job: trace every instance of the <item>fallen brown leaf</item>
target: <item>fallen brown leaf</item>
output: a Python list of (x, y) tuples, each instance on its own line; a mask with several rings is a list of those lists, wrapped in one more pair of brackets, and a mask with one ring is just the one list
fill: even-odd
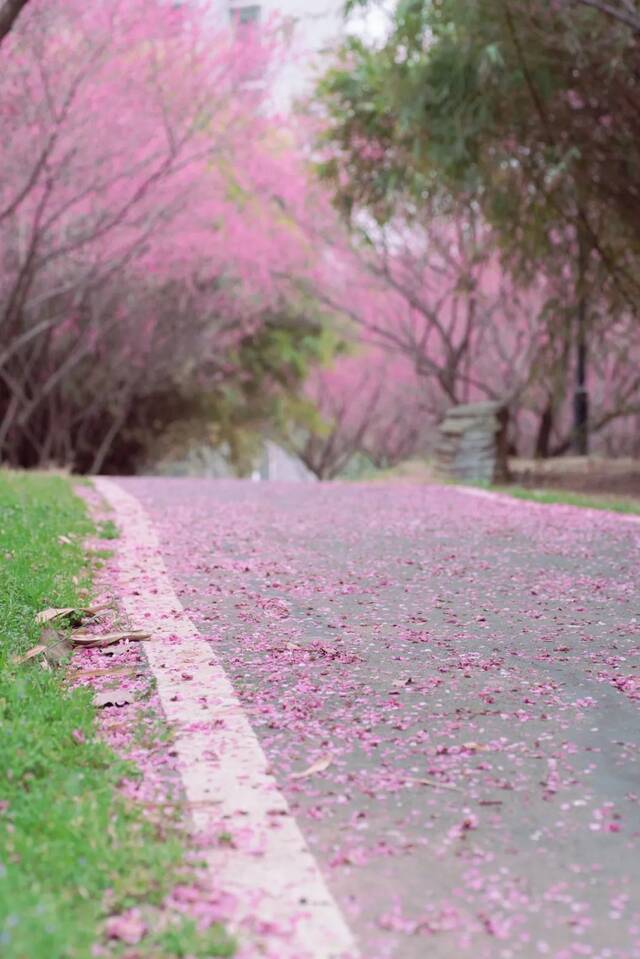
[(47, 627), (42, 631), (41, 640), (45, 641), (46, 647), (44, 654), (47, 661), (53, 666), (58, 667), (67, 661), (73, 650), (73, 648), (66, 634), (53, 628)]
[(410, 784), (429, 786), (429, 787), (446, 789), (456, 791), (461, 791), (460, 788), (451, 783), (443, 782), (433, 779), (423, 777), (423, 778), (408, 779), (404, 781)]
[(58, 619), (62, 619), (77, 611), (74, 607), (70, 608), (48, 608), (37, 613), (35, 619), (37, 623), (42, 624)]
[(44, 652), (47, 648), (45, 644), (39, 643), (31, 648), (24, 654), (20, 656), (14, 656), (11, 661), (15, 664), (20, 664)]
[(333, 756), (326, 754), (318, 759), (318, 760), (303, 771), (292, 773), (290, 778), (295, 779), (302, 779), (326, 770), (330, 766), (333, 761)]
[(82, 607), (82, 606), (62, 608), (48, 608), (37, 613), (35, 619), (37, 623), (42, 624), (50, 623), (59, 620), (68, 620), (74, 625), (79, 625), (83, 619), (97, 615), (100, 611), (107, 608), (106, 603), (99, 606), (94, 607), (88, 606)]
[(95, 634), (76, 632), (71, 634), (71, 640), (73, 644), (86, 648), (108, 646), (123, 640), (136, 641), (142, 641), (150, 639), (150, 634), (139, 631), (124, 631), (102, 634)]
[(23, 655), (19, 657), (14, 657), (13, 663), (20, 664), (43, 653), (51, 665), (58, 666), (71, 653), (72, 647), (65, 634), (54, 629), (47, 627), (42, 631), (41, 638), (41, 642), (34, 646)]
[[(84, 607), (80, 607), (80, 610), (90, 616), (94, 616), (99, 614), (105, 611), (113, 608), (113, 604), (109, 602), (103, 602), (98, 604)], [(88, 593), (84, 590), (80, 592)]]
[(144, 672), (143, 666), (122, 666), (120, 667), (106, 667), (83, 670), (71, 673), (70, 678), (74, 680), (112, 676), (140, 674)]

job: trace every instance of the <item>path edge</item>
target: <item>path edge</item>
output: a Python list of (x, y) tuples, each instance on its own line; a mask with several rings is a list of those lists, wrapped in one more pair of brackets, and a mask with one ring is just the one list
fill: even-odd
[(93, 486), (114, 512), (120, 536), (115, 542), (118, 601), (134, 627), (153, 634), (145, 650), (164, 714), (175, 731), (174, 747), (178, 755), (178, 767), (191, 819), (197, 831), (206, 832), (214, 822), (233, 829), (250, 821), (255, 825), (255, 842), (246, 849), (228, 849), (215, 845), (202, 851), (212, 877), (235, 902), (229, 924), (241, 943), (236, 959), (361, 959), (352, 934), (272, 774), (258, 740), (228, 678), (208, 641), (203, 638), (185, 611), (171, 583), (154, 526), (140, 502), (111, 478), (93, 477)]
[(467, 495), (488, 499), (510, 505), (518, 505), (526, 507), (541, 509), (551, 509), (559, 507), (566, 508), (597, 517), (610, 519), (634, 525), (640, 524), (640, 515), (634, 514), (627, 514), (604, 508), (598, 508), (560, 502), (556, 503), (549, 503), (539, 502), (535, 500), (512, 496), (508, 494), (476, 487), (459, 484), (453, 484), (449, 486), (441, 486), (442, 489), (454, 489)]

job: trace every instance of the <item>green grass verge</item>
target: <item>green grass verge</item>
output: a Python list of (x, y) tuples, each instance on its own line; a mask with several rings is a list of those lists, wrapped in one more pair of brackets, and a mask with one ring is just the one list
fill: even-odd
[(515, 498), (546, 504), (564, 504), (626, 514), (633, 514), (640, 515), (640, 503), (629, 500), (612, 498), (604, 496), (576, 493), (554, 489), (529, 489), (524, 487), (510, 486), (489, 487), (497, 492), (506, 494)]
[(118, 538), (119, 534), (118, 530), (115, 524), (112, 520), (106, 520), (99, 523), (97, 531), (101, 539), (105, 540)]
[(209, 930), (202, 932), (198, 930), (195, 921), (191, 919), (182, 919), (153, 938), (150, 947), (153, 951), (149, 955), (149, 959), (154, 959), (159, 953), (182, 959), (209, 959), (213, 956), (218, 957), (232, 957), (235, 950), (233, 942), (219, 926), (213, 926)]
[[(107, 889), (111, 913), (139, 902), (158, 903), (177, 876), (184, 853), (177, 829), (151, 824), (117, 792), (117, 781), (135, 772), (98, 739), (90, 692), (65, 688), (63, 671), (44, 671), (36, 659), (16, 666), (12, 658), (37, 642), (39, 631), (33, 617), (41, 608), (75, 606), (91, 584), (81, 540), (93, 530), (82, 502), (74, 496), (70, 482), (65, 477), (0, 472), (0, 955), (5, 959), (88, 959), (99, 931)], [(185, 954), (169, 939), (154, 946), (153, 958)], [(218, 929), (219, 951), (210, 950), (207, 955), (230, 955), (229, 940)], [(192, 946), (195, 933), (190, 927), (181, 934)]]

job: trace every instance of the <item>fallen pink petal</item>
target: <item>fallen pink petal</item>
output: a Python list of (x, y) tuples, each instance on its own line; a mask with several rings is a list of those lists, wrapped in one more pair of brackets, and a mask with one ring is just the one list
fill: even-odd
[(640, 0), (0, 0), (0, 957), (10, 959), (640, 959)]

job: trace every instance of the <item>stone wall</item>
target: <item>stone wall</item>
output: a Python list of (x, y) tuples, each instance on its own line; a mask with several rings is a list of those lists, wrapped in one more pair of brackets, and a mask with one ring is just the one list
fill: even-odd
[(277, 444), (267, 439), (264, 443), (262, 459), (259, 470), (259, 476), (260, 480), (294, 482), (316, 482), (317, 478), (298, 457), (293, 455)]
[[(237, 474), (231, 462), (229, 449), (225, 444), (215, 447), (200, 443), (196, 443), (180, 456), (169, 456), (154, 464), (149, 464), (144, 472), (154, 474), (173, 476), (193, 476), (213, 478), (236, 478)], [(298, 457), (291, 454), (282, 447), (271, 440), (265, 440), (255, 458), (251, 476), (253, 480), (297, 482), (315, 482), (316, 478)]]
[(509, 476), (507, 457), (507, 437), (508, 411), (505, 405), (497, 402), (483, 402), (456, 406), (449, 409), (440, 425), (435, 454), (436, 474), (443, 478), (472, 483), (493, 483), (506, 481)]

